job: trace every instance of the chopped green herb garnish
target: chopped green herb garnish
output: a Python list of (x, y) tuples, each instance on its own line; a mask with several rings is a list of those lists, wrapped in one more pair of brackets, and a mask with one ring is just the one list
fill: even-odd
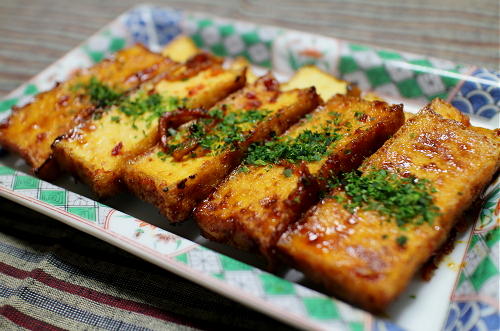
[(293, 173), (291, 169), (290, 168), (286, 168), (285, 170), (284, 168), (283, 175), (286, 177), (291, 177)]
[(403, 247), (407, 243), (408, 239), (406, 236), (402, 235), (403, 236), (400, 236), (396, 238), (396, 242), (399, 246)]
[(159, 118), (164, 112), (172, 111), (184, 106), (183, 102), (179, 98), (170, 96), (166, 97), (156, 93), (148, 95), (140, 93), (133, 98), (124, 99), (117, 109), (132, 119), (132, 128), (137, 129), (135, 122), (140, 118), (146, 121), (147, 126), (155, 120)]
[(365, 115), (364, 113), (360, 111), (356, 111), (354, 114), (356, 119), (359, 120)]
[(221, 119), (224, 117), (224, 114), (222, 110), (220, 109), (211, 109), (208, 113), (212, 118)]
[[(83, 88), (84, 93), (89, 95), (92, 104), (99, 108), (107, 108), (111, 106), (117, 106), (117, 109), (132, 119), (132, 127), (137, 129), (135, 122), (139, 117), (146, 116), (145, 120), (149, 123), (159, 117), (165, 112), (177, 109), (185, 105), (187, 99), (180, 99), (176, 97), (164, 97), (156, 93), (147, 96), (143, 91), (132, 97), (126, 95), (122, 92), (114, 89), (92, 77), (87, 84), (76, 84), (70, 89), (76, 93)], [(120, 117), (116, 116), (112, 116), (110, 121), (120, 123)], [(102, 116), (102, 113), (95, 113), (93, 119), (99, 120)]]
[(332, 197), (336, 202), (341, 203), (345, 201), (345, 197), (344, 197), (340, 195), (336, 195)]
[(122, 101), (125, 96), (121, 91), (116, 90), (101, 82), (95, 77), (91, 77), (89, 81), (84, 84), (82, 83), (74, 85), (71, 89), (72, 91), (77, 92), (82, 89), (90, 98), (91, 103), (98, 108), (108, 107), (114, 105), (118, 104)]
[(332, 123), (335, 125), (339, 125), (341, 121), (341, 114), (337, 112), (329, 112), (328, 114), (333, 117)]
[[(216, 154), (231, 148), (235, 148), (236, 143), (245, 141), (246, 137), (247, 131), (254, 127), (255, 124), (265, 119), (270, 112), (267, 110), (239, 110), (230, 112), (224, 115), (223, 111), (215, 108), (209, 111), (210, 118), (201, 119), (190, 125), (188, 131), (187, 140), (183, 142), (169, 144), (169, 150), (172, 152), (183, 147), (188, 144), (193, 140), (197, 142), (202, 148)], [(212, 127), (215, 119), (219, 122)]]
[(252, 144), (249, 149), (245, 162), (246, 164), (261, 165), (276, 164), (284, 160), (295, 163), (301, 161), (313, 162), (321, 160), (324, 156), (328, 154), (329, 148), (332, 143), (341, 138), (341, 135), (335, 132), (332, 128), (328, 126), (317, 132), (309, 130), (304, 131), (296, 137), (292, 138), (277, 138), (261, 144)]
[(439, 214), (439, 208), (434, 205), (432, 194), (436, 191), (428, 180), (424, 180), (413, 177), (402, 177), (384, 170), (373, 170), (366, 173), (354, 172), (347, 173), (329, 180), (329, 187), (332, 188), (343, 186), (349, 200), (345, 207), (352, 212), (358, 208), (376, 211), (385, 216), (390, 220), (394, 220), (399, 227), (403, 227), (409, 224), (421, 225), (425, 222), (432, 223), (433, 219)]
[(135, 124), (136, 119), (147, 113), (150, 113), (149, 119), (152, 120), (159, 117), (165, 110), (163, 103), (162, 97), (158, 94), (152, 94), (147, 96), (140, 94), (134, 99), (129, 98), (120, 104), (118, 108), (121, 112), (128, 116), (132, 118)]
[(234, 147), (235, 143), (244, 141), (246, 138), (245, 133), (246, 129), (263, 120), (270, 112), (266, 110), (250, 110), (246, 111), (243, 110), (239, 111), (231, 112), (222, 117), (222, 112), (216, 114), (221, 121), (207, 134), (202, 137), (192, 136), (198, 139), (201, 147), (216, 153)]
[(245, 166), (243, 166), (239, 168), (239, 172), (246, 173), (250, 172), (249, 171), (249, 168)]
[(159, 160), (165, 161), (167, 156), (167, 154), (162, 151), (160, 151), (157, 153), (157, 157), (161, 159)]

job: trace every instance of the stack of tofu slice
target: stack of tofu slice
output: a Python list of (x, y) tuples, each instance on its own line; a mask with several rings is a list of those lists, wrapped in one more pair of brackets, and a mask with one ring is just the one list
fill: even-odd
[(88, 95), (80, 91), (75, 91), (75, 86), (85, 84), (92, 78), (105, 82), (111, 88), (125, 92), (130, 91), (168, 71), (178, 67), (177, 63), (159, 54), (152, 53), (142, 46), (136, 45), (116, 53), (112, 58), (107, 59), (88, 69), (78, 71), (64, 82), (58, 84), (51, 90), (37, 95), (34, 101), (21, 108), (15, 108), (12, 114), (0, 128), (0, 144), (4, 147), (21, 155), (33, 169), (34, 173), (41, 177), (52, 178), (58, 174), (57, 165), (54, 161), (51, 146), (52, 142), (59, 136), (64, 134), (74, 127), (88, 118), (97, 108)]
[(427, 181), (433, 185), (432, 198), (437, 211), (433, 221), (401, 226), (394, 221), (389, 221), (380, 213), (364, 206), (350, 210), (341, 196), (351, 200), (343, 188), (336, 188), (319, 204), (313, 208), (298, 222), (286, 230), (277, 243), (277, 248), (284, 257), (312, 278), (324, 284), (329, 290), (342, 298), (373, 311), (380, 312), (401, 293), (418, 269), (444, 241), (458, 218), (473, 202), (498, 169), (500, 152), (497, 137), (491, 132), (465, 125), (458, 121), (444, 117), (440, 113), (460, 120), (463, 116), (455, 109), (441, 101), (436, 100), (406, 122), (400, 130), (375, 153), (364, 161), (359, 170), (365, 176), (380, 168), (401, 178), (413, 177), (417, 181)]
[[(156, 112), (155, 108), (162, 112), (166, 110), (173, 110), (180, 106), (189, 109), (204, 107), (208, 108), (232, 92), (242, 87), (245, 83), (245, 77), (244, 70), (234, 70), (222, 68), (220, 61), (210, 56), (201, 60), (205, 65), (199, 65), (199, 58), (206, 56), (201, 54), (195, 56), (179, 67), (176, 72), (166, 76), (154, 83), (144, 85), (130, 96), (130, 105), (113, 106), (102, 113), (102, 115), (94, 118), (77, 127), (66, 135), (57, 139), (53, 145), (53, 152), (60, 165), (71, 172), (76, 174), (96, 192), (100, 198), (109, 197), (120, 191), (120, 178), (123, 169), (129, 159), (141, 153), (146, 151), (158, 141), (158, 118), (160, 114)], [(128, 106), (131, 110), (132, 114), (126, 111)]]
[(314, 179), (337, 174), (342, 171), (349, 171), (355, 168), (368, 156), (383, 144), (386, 139), (397, 131), (404, 121), (402, 106), (390, 106), (384, 102), (377, 101), (373, 102), (363, 100), (359, 98), (342, 95), (334, 95), (331, 99), (285, 133), (282, 139), (295, 138), (306, 132), (320, 132), (326, 125), (331, 133), (336, 135), (324, 156), (317, 160), (302, 163), (303, 167), (288, 163), (274, 164), (270, 167), (263, 165), (243, 164), (230, 175), (207, 200), (197, 208), (195, 215), (201, 229), (206, 236), (217, 241), (229, 242), (238, 247), (247, 249), (255, 246), (264, 254), (269, 256), (274, 248), (276, 241), (287, 226), (297, 220), (303, 212), (317, 202), (320, 191), (325, 189), (323, 180), (316, 184)]
[[(156, 207), (173, 224), (193, 216), (206, 237), (241, 249), (259, 251), (272, 263), (289, 263), (320, 283), (331, 293), (371, 311), (381, 312), (398, 296), (421, 266), (443, 243), (458, 217), (477, 197), (500, 167), (499, 132), (471, 126), (467, 117), (442, 100), (435, 100), (415, 115), (404, 114), (403, 105), (390, 105), (372, 94), (362, 97), (357, 89), (313, 67), (302, 67), (290, 81), (281, 84), (269, 73), (261, 77), (254, 76), (245, 59), (237, 59), (228, 65), (219, 58), (199, 51), (189, 39), (180, 38), (168, 46), (161, 55), (152, 53), (140, 46), (134, 46), (89, 69), (80, 71), (50, 91), (39, 95), (33, 103), (15, 110), (9, 120), (0, 127), (0, 144), (22, 155), (39, 176), (54, 177), (60, 167), (79, 177), (101, 198), (113, 196), (125, 188)], [(403, 222), (392, 215), (386, 201), (377, 200), (377, 189), (388, 195), (380, 181), (389, 187), (397, 182), (407, 193), (416, 187), (425, 191), (418, 203), (427, 203), (429, 208), (413, 219)], [(355, 178), (361, 183), (374, 175), (378, 176), (378, 185), (354, 189), (345, 178)], [(93, 100), (106, 92), (109, 97), (105, 102)], [(389, 197), (392, 209), (398, 203)]]

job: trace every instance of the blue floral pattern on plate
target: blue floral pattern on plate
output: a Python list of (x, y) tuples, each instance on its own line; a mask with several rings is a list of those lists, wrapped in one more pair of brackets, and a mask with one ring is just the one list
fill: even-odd
[[(133, 9), (125, 14), (120, 22), (124, 24), (129, 36), (128, 41), (138, 42), (158, 51), (173, 38), (182, 32), (182, 21), (186, 19), (181, 12), (175, 10), (144, 6)], [(463, 82), (452, 101), (453, 105), (465, 113), (479, 116), (484, 118), (493, 119), (500, 111), (500, 74), (495, 72), (483, 69), (475, 69), (471, 75), (471, 79)], [(498, 308), (483, 302), (472, 299), (468, 301), (452, 301), (444, 330), (448, 331), (461, 330), (498, 330), (500, 326), (500, 316), (498, 312)], [(264, 54), (262, 47), (256, 48), (255, 44), (260, 45), (265, 43), (260, 39), (265, 39), (269, 45), (267, 50), (271, 53), (277, 51), (272, 48), (274, 41), (266, 40), (273, 38), (261, 38), (260, 31), (256, 32), (257, 26), (249, 25), (253, 30), (249, 32), (244, 26), (232, 25), (224, 20), (218, 25), (224, 34), (231, 34), (227, 38), (234, 36), (227, 45), (228, 54), (236, 53), (246, 55), (255, 64), (262, 64), (262, 60), (271, 66), (271, 60), (267, 61), (273, 54), (260, 61), (258, 56)], [(331, 307), (339, 307), (343, 305), (329, 300), (330, 310), (320, 309), (320, 318), (325, 318), (325, 310), (333, 322), (340, 323), (345, 326), (349, 325), (352, 330), (365, 329), (359, 321), (360, 316), (354, 314), (350, 321), (344, 308), (341, 313)], [(373, 317), (366, 330), (401, 330), (401, 328), (387, 320)], [(25, 89), (15, 94), (15, 102), (11, 102), (14, 94), (0, 106), (0, 113), (4, 107), (5, 111), (18, 101), (25, 94), (34, 89)], [(208, 20), (214, 20), (212, 17), (204, 20), (198, 19), (197, 26), (205, 26)], [(197, 29), (192, 37), (202, 40), (201, 29)], [(495, 211), (493, 204), (489, 215), (493, 215)], [(314, 298), (309, 303), (318, 301), (325, 300)], [(426, 80), (426, 86), (431, 85), (432, 81)], [(325, 307), (321, 304), (312, 308)], [(300, 291), (310, 291), (305, 288)], [(112, 38), (110, 34), (105, 38)], [(393, 52), (390, 56), (397, 56)], [(253, 268), (242, 264), (246, 268)], [(387, 57), (389, 53), (383, 53)]]
[(182, 32), (180, 23), (182, 16), (179, 11), (154, 10), (150, 11), (140, 7), (139, 7), (129, 12), (124, 22), (130, 32), (134, 42), (141, 43), (150, 47), (154, 46), (162, 46), (166, 44)]
[(500, 112), (500, 73), (491, 71), (484, 69), (478, 69), (473, 72), (471, 76), (478, 79), (476, 80), (472, 79), (464, 81), (457, 94), (451, 102), (458, 109), (467, 114), (471, 114), (490, 119)]
[(497, 309), (485, 303), (474, 301), (469, 301), (465, 302), (452, 302), (444, 331), (493, 330), (499, 330), (500, 326), (500, 318)]

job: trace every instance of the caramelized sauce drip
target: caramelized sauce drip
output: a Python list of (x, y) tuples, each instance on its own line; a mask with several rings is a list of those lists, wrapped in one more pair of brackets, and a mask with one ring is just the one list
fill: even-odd
[(120, 142), (112, 149), (111, 154), (112, 156), (116, 156), (120, 154), (123, 147), (123, 143), (121, 142)]
[(468, 228), (477, 218), (479, 214), (482, 203), (482, 199), (477, 199), (474, 203), (472, 207), (467, 210), (460, 218), (455, 226), (451, 230), (446, 240), (440, 248), (436, 250), (429, 260), (422, 266), (421, 271), (421, 278), (425, 281), (430, 281), (435, 271), (446, 256), (452, 252), (455, 246), (456, 239), (458, 234), (465, 232)]

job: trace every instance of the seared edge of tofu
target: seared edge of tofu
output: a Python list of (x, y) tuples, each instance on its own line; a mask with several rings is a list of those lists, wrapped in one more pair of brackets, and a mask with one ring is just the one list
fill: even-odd
[(0, 125), (0, 144), (7, 149), (20, 155), (30, 165), (37, 176), (48, 179), (55, 177), (59, 173), (57, 165), (51, 156), (50, 146), (55, 138), (65, 133), (73, 127), (86, 120), (97, 108), (91, 101), (88, 95), (74, 92), (73, 88), (77, 85), (87, 81), (92, 77), (96, 77), (112, 87), (125, 91), (135, 88), (143, 83), (152, 79), (159, 75), (167, 68), (172, 66), (176, 63), (158, 54), (151, 52), (141, 45), (135, 45), (118, 52), (111, 58), (104, 60), (90, 68), (77, 71), (64, 82), (56, 84), (51, 90), (37, 94), (32, 102), (22, 107), (14, 107), (11, 116)]
[(398, 178), (409, 178), (414, 175), (419, 181), (428, 180), (432, 188), (432, 201), (439, 210), (432, 222), (400, 224), (373, 210), (360, 207), (352, 211), (347, 207), (350, 199), (342, 188), (333, 189), (327, 197), (314, 207), (298, 222), (292, 225), (281, 237), (278, 242), (279, 253), (285, 260), (304, 272), (309, 277), (324, 285), (327, 290), (339, 297), (373, 312), (382, 312), (405, 288), (418, 269), (445, 240), (450, 230), (464, 210), (468, 208), (499, 168), (500, 153), (498, 141), (487, 135), (483, 135), (455, 120), (455, 115), (450, 116), (453, 120), (444, 118), (429, 107), (427, 107), (406, 122), (404, 126), (373, 155), (364, 162), (360, 169), (365, 174), (376, 169), (382, 169), (391, 173), (396, 173)]
[[(320, 191), (327, 185), (321, 178), (333, 173), (357, 167), (363, 159), (383, 144), (388, 137), (397, 131), (403, 122), (403, 113), (401, 105), (390, 106), (380, 101), (369, 102), (356, 97), (337, 95), (328, 102), (324, 110), (317, 111), (325, 113), (343, 114), (342, 121), (336, 125), (343, 130), (338, 132), (345, 135), (330, 153), (320, 161), (291, 165), (278, 164), (267, 170), (265, 166), (248, 166), (248, 172), (237, 169), (221, 183), (217, 190), (195, 209), (195, 217), (204, 235), (209, 239), (228, 243), (241, 249), (258, 249), (271, 259), (276, 241), (289, 224), (297, 220), (303, 212), (318, 201)], [(247, 192), (236, 184), (242, 181), (248, 184), (255, 181), (257, 185), (265, 185), (266, 189)], [(312, 113), (311, 118), (297, 124), (289, 130), (294, 136), (300, 132), (302, 126), (307, 127), (307, 121), (320, 117), (321, 113)], [(350, 120), (358, 121), (359, 126), (354, 126), (351, 133)], [(372, 116), (376, 123), (365, 124), (359, 120), (370, 122)], [(367, 108), (365, 114), (358, 111), (363, 107)], [(287, 177), (283, 176), (283, 171), (289, 171)]]
[(245, 151), (251, 143), (268, 138), (271, 133), (278, 135), (307, 113), (313, 110), (319, 104), (319, 97), (313, 88), (283, 92), (279, 91), (279, 85), (271, 75), (265, 75), (252, 84), (221, 101), (214, 109), (221, 108), (225, 104), (236, 103), (236, 109), (264, 109), (272, 107), (274, 111), (244, 135), (245, 139), (237, 143), (232, 150), (227, 150), (215, 155), (208, 155), (185, 160), (179, 163), (167, 157), (168, 169), (179, 166), (185, 169), (190, 169), (190, 173), (179, 177), (179, 174), (160, 178), (154, 174), (148, 174), (148, 157), (151, 164), (163, 162), (158, 160), (159, 146), (142, 157), (136, 158), (125, 170), (124, 179), (130, 189), (143, 199), (152, 203), (158, 207), (163, 215), (172, 222), (184, 221), (191, 213), (196, 204), (205, 198), (225, 176), (240, 163)]
[[(84, 123), (66, 135), (57, 139), (53, 146), (54, 154), (62, 168), (74, 174), (91, 187), (94, 192), (101, 198), (109, 197), (122, 189), (120, 178), (122, 174), (122, 169), (126, 164), (127, 160), (145, 151), (156, 144), (159, 138), (158, 129), (158, 119), (148, 119), (153, 114), (145, 113), (133, 118), (114, 108), (104, 112), (101, 117)], [(217, 61), (211, 66), (198, 66), (196, 70), (187, 64), (185, 69), (178, 69), (182, 77), (176, 72), (173, 76), (176, 80), (163, 79), (150, 86), (151, 90), (161, 96), (166, 95), (171, 98), (169, 86), (185, 85), (186, 89), (177, 89), (174, 96), (187, 97), (184, 105), (178, 105), (190, 108), (209, 107), (222, 98), (245, 85), (245, 70), (234, 71), (222, 69)], [(95, 150), (104, 159), (96, 159), (86, 155), (87, 141), (92, 144), (89, 148)], [(210, 85), (211, 79), (220, 81), (215, 85)], [(169, 101), (162, 97), (163, 103)], [(197, 81), (203, 80), (202, 85)]]

